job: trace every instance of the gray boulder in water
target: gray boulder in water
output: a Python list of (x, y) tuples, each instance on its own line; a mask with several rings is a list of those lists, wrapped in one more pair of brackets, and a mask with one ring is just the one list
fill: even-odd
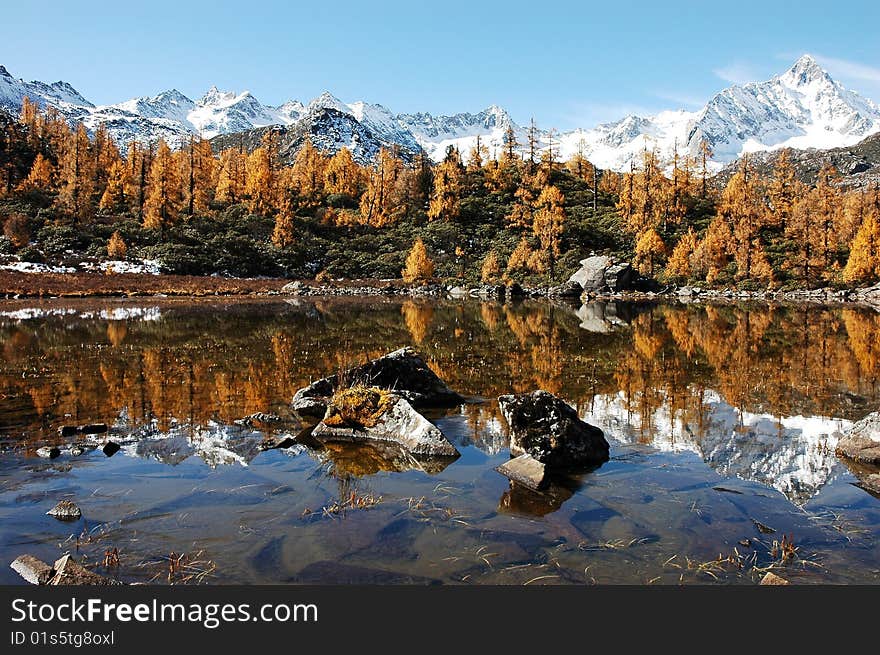
[(407, 400), (395, 394), (387, 394), (382, 400), (375, 414), (368, 414), (369, 418), (361, 421), (347, 419), (331, 401), (324, 419), (313, 430), (312, 437), (320, 441), (388, 441), (397, 443), (414, 455), (453, 457), (459, 456), (458, 451), (446, 438), (439, 429), (417, 412)]
[(62, 500), (54, 507), (46, 513), (60, 520), (66, 521), (77, 520), (82, 517), (81, 510), (75, 503), (69, 500)]
[(545, 391), (540, 390), (527, 394), (499, 396), (499, 405), (510, 431), (510, 452), (514, 457), (526, 454), (550, 468), (567, 468), (600, 464), (609, 459), (609, 445), (600, 429), (581, 420), (573, 408), (557, 397)]
[[(410, 347), (405, 347), (364, 364), (347, 370), (343, 375), (344, 385), (358, 384), (392, 391), (417, 408), (434, 407), (452, 407), (465, 401), (461, 396), (455, 392), (429, 368), (422, 358)], [(319, 380), (296, 392), (292, 402), (292, 408), (301, 415), (322, 417), (326, 411), (329, 400), (340, 385), (338, 374)]]

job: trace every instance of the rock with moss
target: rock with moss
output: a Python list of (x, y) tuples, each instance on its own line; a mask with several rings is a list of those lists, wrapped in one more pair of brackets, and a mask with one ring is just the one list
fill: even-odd
[(428, 367), (423, 358), (410, 347), (405, 347), (359, 366), (348, 369), (341, 373), (318, 380), (296, 392), (291, 407), (302, 416), (324, 417), (330, 399), (339, 388), (345, 388), (357, 384), (392, 391), (416, 408), (436, 407), (453, 407), (463, 402), (464, 398), (454, 391)]
[(357, 386), (337, 392), (329, 401), (324, 417), (312, 432), (312, 437), (320, 441), (388, 441), (397, 443), (414, 455), (452, 457), (457, 457), (459, 453), (438, 428), (417, 412), (407, 400), (395, 393), (374, 387)]

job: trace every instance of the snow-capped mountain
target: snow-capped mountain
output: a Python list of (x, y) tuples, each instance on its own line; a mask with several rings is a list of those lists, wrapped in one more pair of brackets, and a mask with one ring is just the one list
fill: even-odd
[(561, 136), (563, 158), (575, 152), (580, 141), (587, 157), (601, 168), (627, 170), (631, 162), (638, 165), (643, 150), (656, 148), (662, 159), (670, 160), (676, 145), (681, 153), (698, 154), (701, 142), (705, 139), (713, 151), (712, 161), (718, 168), (745, 153), (772, 150), (788, 147), (799, 149), (843, 147), (853, 145), (869, 135), (880, 131), (880, 106), (847, 89), (831, 78), (811, 56), (803, 55), (788, 71), (764, 82), (729, 87), (716, 95), (699, 112), (668, 111), (649, 117), (628, 116), (617, 122), (602, 125), (589, 130), (576, 130)]
[(455, 146), (464, 156), (476, 145), (477, 137), (480, 136), (481, 146), (486, 146), (491, 157), (499, 154), (504, 145), (504, 137), (507, 130), (512, 127), (521, 137), (525, 132), (514, 123), (510, 116), (503, 108), (493, 105), (476, 114), (460, 113), (450, 116), (433, 116), (427, 113), (403, 114), (397, 117), (398, 122), (405, 126), (415, 137), (419, 144), (435, 162), (443, 159), (449, 146)]
[[(102, 122), (120, 145), (134, 139), (148, 141), (163, 138), (175, 147), (194, 134), (209, 138), (278, 125), (292, 129), (300, 146), (304, 134), (331, 152), (344, 146), (357, 147), (360, 160), (368, 160), (382, 147), (398, 146), (407, 154), (423, 150), (435, 161), (442, 159), (451, 144), (466, 155), (479, 138), (491, 156), (500, 153), (508, 127), (513, 129), (520, 144), (526, 141), (526, 128), (516, 124), (505, 110), (495, 104), (480, 112), (438, 116), (427, 113), (395, 114), (382, 105), (363, 102), (345, 103), (326, 91), (306, 105), (294, 99), (276, 107), (263, 104), (249, 92), (227, 92), (213, 87), (196, 102), (175, 90), (110, 105), (94, 106), (66, 82), (45, 83), (16, 80), (0, 65), (0, 108), (17, 114), (26, 95), (42, 106), (53, 106), (70, 121), (81, 121), (92, 131)], [(544, 148), (551, 146), (564, 160), (579, 151), (601, 168), (624, 171), (640, 162), (644, 149), (656, 149), (661, 159), (670, 160), (676, 146), (681, 154), (697, 155), (704, 139), (713, 150), (712, 165), (717, 169), (745, 153), (784, 148), (828, 148), (849, 146), (880, 130), (880, 106), (838, 84), (810, 55), (804, 55), (789, 70), (767, 81), (730, 87), (717, 94), (699, 111), (665, 111), (653, 116), (627, 116), (618, 121), (559, 134), (539, 133), (539, 144)]]

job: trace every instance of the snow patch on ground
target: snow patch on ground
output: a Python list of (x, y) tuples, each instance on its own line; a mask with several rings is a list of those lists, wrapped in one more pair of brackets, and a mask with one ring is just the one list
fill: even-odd
[(23, 273), (72, 273), (76, 271), (74, 267), (52, 266), (46, 264), (31, 262), (12, 262), (10, 263), (0, 264), (0, 270), (4, 270)]
[(134, 261), (113, 260), (101, 262), (96, 264), (87, 262), (83, 262), (79, 265), (81, 270), (120, 274), (144, 274), (157, 275), (161, 274), (161, 263), (157, 260), (138, 260)]

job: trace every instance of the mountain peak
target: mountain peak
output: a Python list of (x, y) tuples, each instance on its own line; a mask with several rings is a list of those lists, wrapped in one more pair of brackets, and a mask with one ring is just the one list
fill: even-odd
[(192, 101), (179, 90), (173, 88), (161, 92), (152, 99), (154, 101), (160, 101), (179, 103), (192, 104)]
[(808, 54), (803, 54), (788, 71), (781, 76), (782, 80), (791, 82), (795, 86), (803, 86), (817, 80), (826, 80), (830, 81), (830, 77), (827, 72), (823, 69), (814, 57)]
[(13, 77), (12, 76), (5, 67), (6, 66), (0, 65), (0, 77), (6, 77), (11, 79)]
[(203, 106), (217, 104), (224, 101), (228, 101), (234, 98), (236, 93), (219, 89), (216, 85), (212, 85), (209, 89), (197, 103)]

